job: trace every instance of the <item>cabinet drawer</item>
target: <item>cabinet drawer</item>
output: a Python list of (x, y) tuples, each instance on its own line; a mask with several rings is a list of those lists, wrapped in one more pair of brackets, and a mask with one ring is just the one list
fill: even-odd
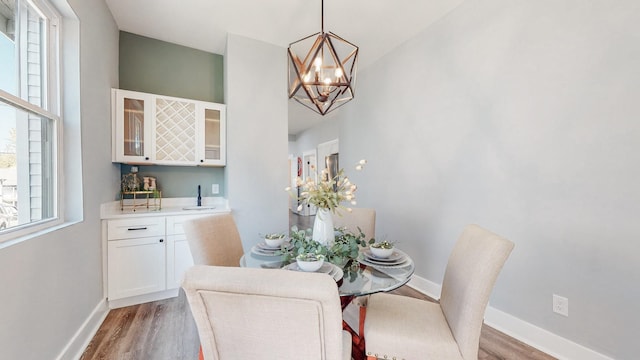
[(108, 240), (113, 240), (135, 238), (154, 236), (164, 236), (165, 232), (165, 217), (157, 217), (137, 218), (112, 220), (108, 221), (107, 235)]

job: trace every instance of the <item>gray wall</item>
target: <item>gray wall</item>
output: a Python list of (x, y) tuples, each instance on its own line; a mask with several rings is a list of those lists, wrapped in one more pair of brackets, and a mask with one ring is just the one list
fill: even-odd
[[(224, 89), (223, 56), (122, 31), (121, 31), (119, 46), (119, 72), (120, 88), (124, 89), (211, 102), (224, 103)], [(224, 168), (164, 166), (141, 166), (139, 176), (157, 176), (160, 189), (163, 193), (163, 197), (195, 197), (197, 185), (201, 184), (204, 191), (202, 196), (211, 196), (211, 183), (219, 183), (221, 196), (225, 194)], [(122, 174), (128, 174), (131, 168), (124, 164), (121, 169)], [(117, 199), (117, 187), (114, 191), (114, 199)]]
[(245, 249), (247, 250), (258, 242), (260, 233), (286, 231), (288, 227), (288, 194), (283, 190), (288, 186), (287, 127), (286, 65), (286, 49), (237, 35), (230, 34), (227, 39), (227, 49), (225, 54), (226, 84), (228, 128), (228, 163), (226, 171), (226, 180), (229, 203), (234, 214)]
[[(110, 200), (110, 189), (118, 186), (118, 168), (110, 162), (111, 125), (110, 116), (110, 88), (118, 86), (118, 30), (104, 2), (99, 0), (70, 0), (69, 3), (80, 21), (65, 21), (62, 25), (67, 35), (81, 40), (79, 44), (72, 42), (65, 44), (64, 55), (69, 62), (65, 63), (63, 76), (66, 86), (64, 103), (65, 141), (65, 163), (64, 174), (67, 214), (70, 218), (79, 222), (0, 250), (0, 288), (2, 292), (0, 311), (0, 359), (54, 359), (59, 355), (103, 299), (102, 282), (101, 241), (99, 209), (100, 203)], [(74, 354), (80, 349), (77, 343), (68, 350)]]
[[(418, 275), (440, 284), (449, 254), (464, 225), (475, 222), (513, 240), (517, 244), (497, 283), (490, 302), (493, 307), (616, 359), (637, 359), (637, 336), (640, 332), (640, 268), (638, 264), (640, 197), (640, 108), (637, 101), (640, 90), (640, 4), (636, 1), (525, 1), (489, 0), (467, 2), (360, 74), (356, 100), (341, 109), (340, 152), (342, 165), (366, 158), (370, 161), (365, 171), (352, 174), (351, 178), (359, 187), (359, 205), (377, 208), (377, 235), (387, 235), (415, 257)], [(551, 313), (553, 293), (569, 298), (569, 318)]]

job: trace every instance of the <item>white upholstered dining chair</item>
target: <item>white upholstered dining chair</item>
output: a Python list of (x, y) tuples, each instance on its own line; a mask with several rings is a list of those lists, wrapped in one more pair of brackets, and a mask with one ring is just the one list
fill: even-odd
[[(376, 210), (368, 208), (351, 208), (351, 211), (344, 210), (339, 214), (333, 215), (333, 227), (338, 228), (345, 228), (355, 234), (359, 234), (358, 227), (365, 236), (365, 241), (376, 237)], [(364, 319), (364, 313), (365, 309), (361, 308), (367, 306), (367, 296), (359, 297), (354, 300), (354, 306), (359, 306), (360, 310), (359, 319)], [(350, 320), (346, 320), (353, 329), (361, 328), (363, 324), (357, 326)], [(351, 313), (352, 309), (347, 309), (347, 313)]]
[(480, 334), (486, 307), (497, 277), (514, 246), (512, 242), (475, 225), (469, 225), (464, 229), (449, 258), (444, 277), (440, 301), (436, 303), (392, 294), (373, 294), (369, 299), (364, 329), (367, 355), (369, 359), (381, 358), (400, 359), (477, 360)]
[(375, 209), (367, 208), (352, 208), (350, 212), (346, 210), (341, 211), (341, 213), (333, 216), (333, 223), (335, 228), (345, 228), (354, 234), (358, 234), (358, 227), (365, 235), (365, 239), (367, 240), (375, 237), (375, 228), (376, 214)]
[(201, 356), (206, 360), (266, 359), (291, 360), (341, 360), (351, 359), (351, 338), (348, 332), (342, 330), (342, 314), (337, 286), (333, 278), (321, 273), (309, 273), (283, 270), (205, 266), (194, 266), (187, 271), (182, 284), (196, 324), (201, 344)]
[(183, 222), (183, 226), (186, 237), (195, 265), (234, 266), (236, 267), (240, 265), (240, 259), (243, 254), (243, 249), (240, 236), (234, 220), (232, 214), (217, 214)]

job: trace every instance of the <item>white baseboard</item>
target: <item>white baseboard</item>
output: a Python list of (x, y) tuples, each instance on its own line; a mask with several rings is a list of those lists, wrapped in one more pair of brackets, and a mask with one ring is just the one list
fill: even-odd
[(435, 283), (414, 274), (411, 279), (407, 285), (420, 292), (436, 300), (439, 300), (441, 292), (441, 285)]
[[(529, 323), (488, 305), (485, 315), (485, 323), (489, 326), (541, 351), (562, 360), (578, 359), (585, 360), (614, 360), (609, 357), (543, 329)], [(440, 299), (441, 285), (435, 283), (414, 274), (408, 285), (418, 291), (426, 295), (435, 299)]]
[(562, 360), (566, 359), (595, 360), (613, 360), (613, 359), (548, 331), (494, 308), (488, 305), (485, 315), (485, 323), (489, 326), (548, 354)]
[(57, 357), (56, 360), (65, 360), (70, 359), (74, 360), (79, 359), (105, 319), (109, 312), (106, 301), (106, 299), (102, 299), (87, 318), (65, 347)]
[(166, 299), (176, 297), (179, 295), (179, 288), (175, 288), (173, 289), (165, 290), (148, 294), (145, 294), (121, 299), (111, 300), (108, 301), (108, 308), (113, 309), (124, 307)]

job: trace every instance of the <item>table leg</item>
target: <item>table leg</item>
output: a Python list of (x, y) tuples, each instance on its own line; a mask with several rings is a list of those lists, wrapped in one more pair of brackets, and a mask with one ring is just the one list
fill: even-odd
[[(364, 360), (367, 358), (365, 354), (365, 342), (363, 333), (364, 331), (364, 323), (366, 315), (366, 307), (359, 307), (359, 328), (357, 333), (343, 320), (343, 329), (347, 331), (351, 334), (352, 340), (352, 358), (355, 360)], [(353, 299), (353, 296), (346, 296), (340, 298), (343, 311)]]

